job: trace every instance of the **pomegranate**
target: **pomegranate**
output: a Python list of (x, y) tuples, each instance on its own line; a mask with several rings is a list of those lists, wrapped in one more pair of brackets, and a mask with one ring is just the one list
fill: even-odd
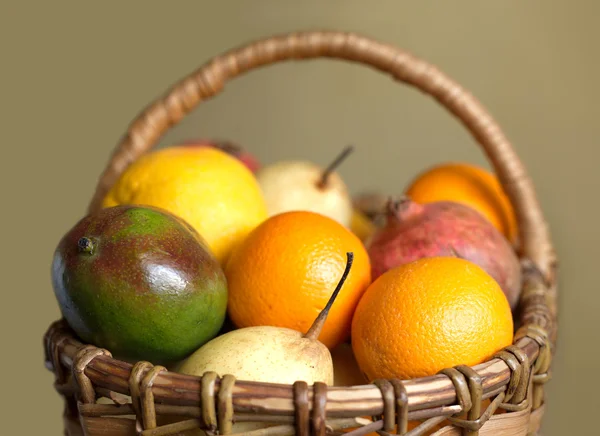
[(504, 292), (513, 310), (518, 302), (521, 286), (521, 269), (518, 257), (505, 237), (489, 222), (480, 213), (469, 207), (455, 202), (442, 201), (425, 204), (418, 204), (405, 197), (397, 201), (390, 200), (387, 205), (387, 219), (385, 225), (377, 230), (366, 244), (372, 264), (372, 279), (374, 280), (389, 269), (424, 257), (447, 256), (457, 256), (477, 264), (496, 280)]

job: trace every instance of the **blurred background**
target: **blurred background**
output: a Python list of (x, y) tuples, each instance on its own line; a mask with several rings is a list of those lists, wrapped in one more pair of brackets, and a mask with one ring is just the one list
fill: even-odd
[[(0, 72), (2, 216), (2, 269), (4, 298), (0, 304), (3, 349), (0, 360), (3, 376), (3, 428), (20, 429), (9, 434), (61, 434), (62, 401), (52, 388), (53, 376), (43, 366), (42, 336), (50, 322), (60, 317), (50, 284), (50, 257), (60, 237), (84, 214), (96, 182), (115, 144), (140, 110), (173, 83), (215, 55), (240, 44), (276, 33), (307, 29), (325, 29), (355, 31), (402, 48), (434, 64), (472, 92), (488, 108), (510, 138), (533, 179), (552, 232), (560, 263), (560, 319), (559, 348), (548, 393), (543, 435), (594, 434), (595, 395), (600, 387), (594, 372), (600, 368), (597, 331), (600, 297), (594, 282), (600, 236), (597, 223), (599, 137), (597, 102), (600, 98), (599, 3), (592, 1), (401, 2), (397, 1), (346, 1), (242, 1), (82, 3), (73, 1), (3, 4), (0, 8)], [(332, 60), (279, 65), (256, 71), (228, 84), (221, 96), (202, 105), (161, 140), (160, 147), (191, 137), (221, 137), (240, 142), (265, 162), (303, 157), (325, 165), (345, 144), (354, 143), (357, 152), (338, 170), (353, 191), (376, 189), (388, 193), (400, 192), (417, 171), (436, 163), (453, 159), (488, 166), (485, 157), (465, 129), (433, 100), (370, 69)]]

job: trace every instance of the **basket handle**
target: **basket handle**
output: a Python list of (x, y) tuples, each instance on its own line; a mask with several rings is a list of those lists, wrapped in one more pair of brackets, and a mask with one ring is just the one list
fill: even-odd
[(520, 232), (521, 255), (533, 261), (548, 277), (553, 274), (555, 259), (548, 228), (530, 180), (523, 165), (497, 123), (473, 96), (434, 66), (398, 48), (352, 33), (329, 31), (308, 31), (280, 35), (252, 42), (216, 57), (174, 85), (166, 94), (155, 101), (139, 114), (130, 125), (128, 131), (115, 148), (107, 166), (99, 179), (95, 194), (89, 206), (89, 212), (99, 209), (103, 198), (119, 176), (133, 161), (152, 148), (160, 137), (170, 128), (178, 123), (201, 102), (215, 96), (223, 89), (225, 82), (253, 69), (278, 62), (289, 60), (323, 58), (332, 58), (361, 63), (391, 75), (397, 80), (414, 86), (433, 97), (460, 120), (483, 148), (515, 210)]

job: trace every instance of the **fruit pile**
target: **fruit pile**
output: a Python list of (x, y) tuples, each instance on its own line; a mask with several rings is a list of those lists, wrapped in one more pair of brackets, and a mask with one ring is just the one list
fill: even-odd
[(516, 255), (517, 227), (511, 206), (494, 175), (473, 165), (449, 163), (430, 168), (415, 177), (398, 198), (365, 195), (352, 197), (336, 168), (353, 149), (347, 148), (326, 168), (307, 161), (279, 162), (265, 167), (236, 144), (198, 139), (150, 152), (128, 167), (107, 194), (101, 209), (81, 219), (61, 240), (55, 252), (52, 267), (53, 286), (63, 317), (82, 341), (110, 350), (115, 358), (131, 362), (144, 359), (179, 372), (199, 376), (208, 371), (235, 375), (238, 379), (290, 384), (300, 380), (338, 385), (364, 384), (378, 378), (413, 378), (433, 375), (447, 367), (479, 364), (513, 342), (513, 316), (521, 286), (520, 265)]

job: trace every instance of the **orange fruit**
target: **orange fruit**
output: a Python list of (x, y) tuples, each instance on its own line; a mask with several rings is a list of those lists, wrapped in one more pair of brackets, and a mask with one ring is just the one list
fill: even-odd
[(508, 301), (496, 281), (481, 268), (470, 261), (452, 257), (432, 257), (417, 260), (387, 271), (373, 282), (364, 294), (356, 310), (352, 324), (352, 347), (360, 368), (370, 380), (378, 378), (392, 378), (409, 379), (433, 375), (443, 369), (461, 364), (472, 366), (483, 362), (513, 341), (513, 320)]
[(502, 188), (496, 176), (483, 168), (474, 165), (463, 163), (444, 163), (428, 169), (417, 176), (409, 185), (405, 192), (412, 200), (418, 203), (427, 203), (439, 201), (452, 201), (464, 204), (473, 208), (483, 215), (502, 233), (512, 242), (515, 242), (517, 235), (517, 221), (511, 203)]
[(254, 229), (242, 243), (234, 249), (225, 268), (228, 284), (229, 295), (228, 306), (231, 319), (236, 326), (242, 327), (266, 325), (290, 328), (302, 332), (306, 332), (327, 302), (345, 270), (347, 252), (354, 252), (354, 262), (347, 279), (330, 311), (318, 340), (331, 349), (349, 337), (352, 316), (360, 298), (371, 281), (369, 257), (363, 244), (351, 231), (332, 219), (316, 213), (307, 211), (292, 211), (273, 216)]
[(171, 146), (163, 149), (147, 153), (127, 168), (103, 200), (103, 207), (109, 207), (121, 204), (138, 204), (154, 206), (164, 209), (183, 219), (199, 232), (207, 242), (220, 263), (224, 264), (233, 246), (243, 240), (248, 233), (267, 218), (267, 209), (259, 185), (251, 171), (238, 159), (219, 149), (207, 147)]

